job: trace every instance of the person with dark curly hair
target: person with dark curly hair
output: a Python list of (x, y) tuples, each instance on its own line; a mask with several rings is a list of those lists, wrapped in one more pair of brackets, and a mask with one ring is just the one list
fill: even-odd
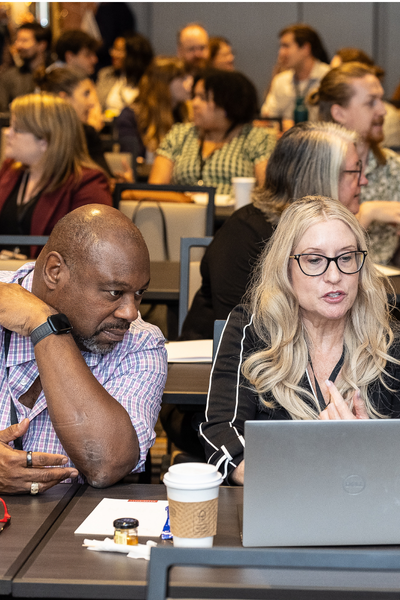
[(232, 189), (231, 181), (232, 177), (256, 177), (258, 186), (263, 184), (267, 160), (275, 144), (275, 136), (266, 129), (252, 126), (252, 121), (257, 113), (257, 95), (253, 84), (242, 73), (210, 69), (195, 77), (193, 89), (193, 124), (176, 124), (163, 140), (157, 151), (157, 155), (149, 179), (149, 183), (158, 184), (174, 183), (178, 184), (215, 186), (217, 194), (230, 194)]

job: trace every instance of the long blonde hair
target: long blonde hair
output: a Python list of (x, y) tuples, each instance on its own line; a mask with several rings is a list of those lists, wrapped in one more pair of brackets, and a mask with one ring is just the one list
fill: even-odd
[(11, 105), (11, 117), (14, 118), (16, 127), (21, 131), (31, 133), (39, 139), (47, 141), (47, 149), (44, 154), (42, 161), (45, 166), (42, 177), (37, 186), (42, 192), (52, 192), (65, 184), (72, 173), (78, 181), (83, 167), (100, 168), (89, 158), (83, 129), (75, 111), (67, 101), (52, 94), (43, 92), (41, 93), (24, 95), (16, 98)]
[[(366, 236), (356, 219), (340, 202), (321, 196), (307, 196), (295, 202), (285, 210), (274, 233), (260, 258), (249, 297), (255, 330), (265, 347), (248, 356), (243, 365), (242, 372), (255, 390), (264, 406), (273, 408), (279, 405), (286, 409), (293, 419), (317, 419), (321, 410), (314, 396), (300, 386), (308, 364), (308, 353), (306, 333), (302, 324), (298, 301), (291, 284), (289, 270), (289, 258), (304, 234), (310, 227), (322, 221), (337, 219), (345, 223), (355, 235), (358, 250), (368, 250)], [(367, 255), (364, 265), (359, 274), (358, 293), (355, 301), (347, 316), (344, 335), (345, 358), (343, 367), (336, 383), (342, 396), (349, 401), (358, 387), (371, 417), (380, 416), (368, 397), (368, 385), (378, 379), (388, 388), (383, 378), (387, 361), (399, 362), (388, 356), (388, 349), (395, 338), (390, 324), (387, 297), (384, 283)], [(273, 401), (266, 397), (272, 394)]]

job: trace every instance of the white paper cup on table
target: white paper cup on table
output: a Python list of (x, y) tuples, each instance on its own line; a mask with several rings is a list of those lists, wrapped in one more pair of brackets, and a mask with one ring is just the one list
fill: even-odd
[(222, 476), (218, 471), (215, 466), (203, 463), (181, 463), (170, 467), (163, 480), (167, 488), (171, 532), (173, 536), (173, 545), (179, 547), (213, 547), (213, 538), (216, 533), (217, 523), (219, 487), (222, 482)]
[(250, 203), (251, 203), (251, 196), (256, 180), (254, 177), (233, 177), (232, 182), (235, 200), (235, 206), (236, 210)]

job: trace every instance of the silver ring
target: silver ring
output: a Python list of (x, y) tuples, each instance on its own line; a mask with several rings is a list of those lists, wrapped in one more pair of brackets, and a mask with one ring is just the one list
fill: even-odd
[(33, 464), (32, 463), (32, 451), (27, 451), (26, 459), (27, 463), (27, 468), (32, 468)]
[(31, 483), (30, 493), (31, 495), (35, 495), (39, 493), (39, 483), (35, 482)]

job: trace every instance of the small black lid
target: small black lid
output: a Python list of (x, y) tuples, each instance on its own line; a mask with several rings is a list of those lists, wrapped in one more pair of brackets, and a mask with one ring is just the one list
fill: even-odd
[(139, 522), (137, 519), (131, 518), (117, 518), (113, 523), (114, 528), (123, 529), (137, 528), (139, 526)]

